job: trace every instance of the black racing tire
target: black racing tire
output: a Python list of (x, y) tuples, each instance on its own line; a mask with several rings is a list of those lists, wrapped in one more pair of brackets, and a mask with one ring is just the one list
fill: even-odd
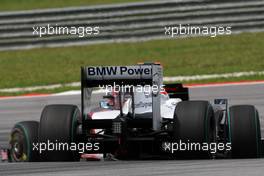
[(48, 143), (56, 144), (52, 145), (51, 145), (50, 149), (55, 148), (52, 150), (46, 150), (41, 152), (40, 155), (42, 161), (80, 161), (80, 156), (79, 151), (73, 151), (69, 150), (65, 147), (57, 147), (56, 149), (56, 145), (65, 144), (70, 147), (72, 142), (78, 145), (78, 141), (76, 131), (77, 131), (78, 121), (81, 117), (81, 113), (77, 106), (73, 105), (48, 105), (43, 109), (40, 121), (39, 134), (39, 143), (46, 143), (48, 149)]
[(38, 141), (38, 134), (39, 122), (35, 121), (22, 121), (24, 122), (19, 122), (15, 124), (11, 132), (9, 144), (10, 146), (10, 157), (11, 161), (16, 162), (34, 162), (39, 161), (39, 154), (37, 149), (35, 149), (34, 145), (37, 145)]
[(230, 133), (229, 134), (229, 139), (231, 142), (232, 150), (231, 154), (232, 158), (257, 158), (261, 156), (261, 135), (260, 128), (259, 115), (257, 110), (254, 106), (250, 105), (238, 105), (230, 107), (229, 112), (229, 117), (228, 121)]
[[(174, 137), (179, 146), (180, 141), (182, 143), (189, 144), (194, 143), (198, 144), (202, 147), (204, 143), (208, 144), (215, 143), (216, 137), (216, 126), (214, 117), (214, 113), (213, 109), (211, 105), (208, 101), (183, 101), (178, 103), (175, 110), (174, 117)], [(211, 152), (210, 150), (203, 150), (198, 148), (182, 151), (176, 151), (176, 157), (185, 158), (211, 158), (215, 151)]]

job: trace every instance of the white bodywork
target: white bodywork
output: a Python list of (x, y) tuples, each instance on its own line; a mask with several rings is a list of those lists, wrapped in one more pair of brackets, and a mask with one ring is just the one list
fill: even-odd
[[(173, 118), (175, 109), (177, 104), (182, 101), (181, 99), (177, 98), (169, 98), (169, 96), (165, 93), (161, 93), (161, 104), (160, 102), (161, 108), (161, 118)], [(149, 112), (152, 112), (152, 100), (151, 96), (142, 94), (135, 94), (135, 114), (141, 114)], [(120, 110), (109, 110), (111, 109), (97, 112), (93, 112), (92, 117), (92, 119), (113, 119), (117, 117), (120, 113)], [(131, 108), (131, 99), (128, 99), (123, 105), (123, 113), (126, 114), (132, 111)]]

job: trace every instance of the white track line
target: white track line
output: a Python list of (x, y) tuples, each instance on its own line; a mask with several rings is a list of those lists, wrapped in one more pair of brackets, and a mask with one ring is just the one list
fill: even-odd
[(213, 87), (220, 87), (235, 86), (241, 86), (256, 85), (263, 85), (264, 83), (264, 81), (243, 81), (241, 82), (224, 82), (216, 83), (200, 84), (188, 84), (184, 85), (185, 87), (192, 88), (198, 88)]
[(54, 89), (64, 87), (77, 87), (81, 85), (81, 83), (79, 82), (75, 82), (71, 83), (63, 84), (58, 84), (43, 86), (26, 87), (22, 88), (8, 88), (0, 89), (0, 92), (5, 93), (21, 92), (32, 91), (41, 90), (46, 89), (46, 90), (50, 89)]
[[(234, 77), (236, 78), (244, 76), (253, 76), (264, 75), (264, 71), (250, 71), (248, 72), (239, 72), (220, 74), (208, 74), (204, 75), (184, 76), (179, 76), (169, 77), (165, 77), (162, 79), (166, 82), (177, 82), (188, 81), (203, 80), (210, 79), (225, 78), (229, 78)], [(71, 82), (73, 83), (62, 84), (58, 84), (43, 86), (26, 87), (22, 88), (8, 88), (0, 89), (0, 92), (5, 93), (24, 92), (34, 91), (38, 90), (47, 89), (52, 89), (64, 87), (78, 87), (82, 84), (79, 82)]]
[[(185, 87), (192, 88), (197, 88), (214, 87), (218, 87), (235, 86), (240, 86), (253, 85), (257, 85), (261, 84), (264, 85), (264, 81), (250, 81), (246, 82), (235, 82), (219, 83), (201, 84), (194, 84), (184, 85)], [(68, 91), (60, 93), (55, 94), (33, 95), (16, 96), (4, 97), (0, 97), (0, 101), (2, 100), (19, 99), (35, 98), (44, 97), (51, 97), (62, 96), (79, 95), (81, 94), (81, 91), (79, 90), (71, 90), (73, 91)], [(95, 90), (97, 91), (93, 91), (93, 94), (105, 93), (105, 91), (103, 90)]]

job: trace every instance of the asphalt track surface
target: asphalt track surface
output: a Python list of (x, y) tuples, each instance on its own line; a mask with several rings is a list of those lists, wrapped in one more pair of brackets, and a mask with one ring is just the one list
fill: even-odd
[[(128, 161), (105, 161), (66, 163), (0, 163), (0, 176), (11, 175), (66, 175), (114, 175), (129, 175), (133, 176), (154, 175), (182, 175), (186, 176), (193, 175), (197, 176), (201, 175), (205, 176), (210, 175), (220, 176), (225, 175), (232, 175), (259, 176), (264, 174), (264, 159), (249, 159), (237, 160), (225, 159), (223, 160), (176, 160), (172, 161), (160, 160)], [(57, 103), (70, 104), (75, 104), (80, 105), (80, 95), (72, 95), (70, 96), (42, 97), (37, 97), (18, 99), (14, 99), (0, 100), (0, 146), (7, 146), (8, 134), (15, 122), (26, 120), (39, 120), (41, 111), (45, 105)], [(191, 99), (203, 99), (212, 101), (215, 98), (228, 98), (230, 105), (237, 104), (253, 104), (258, 108), (261, 117), (262, 137), (264, 125), (262, 119), (264, 115), (264, 84), (257, 84), (259, 85), (235, 86), (192, 88), (190, 91)]]

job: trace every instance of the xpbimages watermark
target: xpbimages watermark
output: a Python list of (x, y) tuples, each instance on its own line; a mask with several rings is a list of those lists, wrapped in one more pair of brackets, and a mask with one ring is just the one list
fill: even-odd
[(230, 26), (192, 26), (188, 24), (186, 25), (178, 24), (180, 25), (170, 26), (166, 26), (164, 27), (165, 33), (166, 36), (175, 37), (183, 35), (202, 35), (206, 36), (215, 37), (219, 35), (231, 35), (232, 33), (232, 27)]
[(143, 94), (147, 95), (156, 94), (159, 92), (165, 92), (165, 88), (163, 87), (166, 85), (143, 85), (145, 86), (137, 85), (126, 85), (120, 84), (122, 85), (116, 84), (115, 81), (113, 85), (99, 85), (99, 88), (105, 90), (106, 96), (109, 93), (129, 92), (145, 93)]
[(213, 154), (223, 151), (229, 151), (232, 149), (231, 144), (232, 143), (205, 143), (207, 142), (202, 143), (190, 142), (191, 141), (184, 142), (180, 140), (179, 142), (164, 142), (162, 143), (162, 147), (163, 151), (168, 152), (172, 154), (178, 151), (208, 151)]
[(100, 33), (100, 27), (98, 26), (90, 27), (92, 26), (77, 26), (79, 27), (73, 26), (58, 26), (57, 24), (54, 26), (53, 26), (49, 24), (45, 26), (34, 26), (32, 27), (33, 31), (33, 35), (36, 35), (40, 37), (51, 35), (76, 35), (81, 38), (94, 35), (99, 35)]
[(90, 143), (92, 142), (86, 143), (77, 143), (71, 142), (73, 143), (68, 143), (58, 142), (57, 140), (54, 142), (47, 140), (47, 142), (34, 143), (32, 144), (33, 148), (33, 151), (37, 151), (41, 154), (44, 151), (78, 151), (79, 153), (83, 153), (86, 151), (99, 151), (100, 149), (99, 143)]

